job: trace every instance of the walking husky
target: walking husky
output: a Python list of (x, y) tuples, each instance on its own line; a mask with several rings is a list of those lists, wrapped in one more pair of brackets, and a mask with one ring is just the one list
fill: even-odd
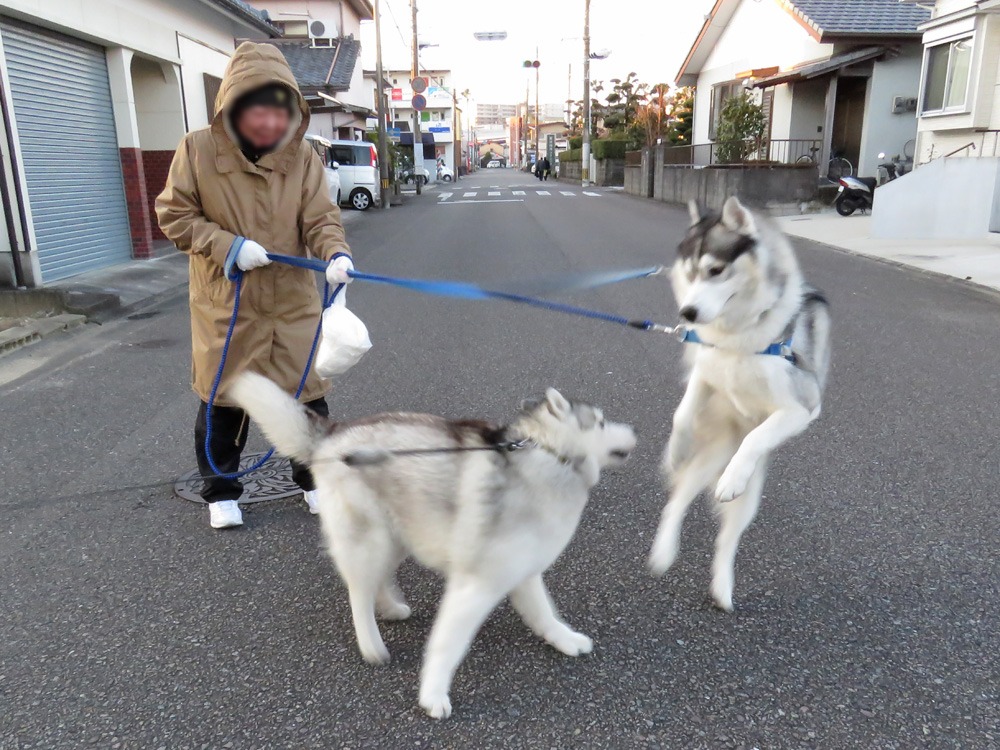
[(330, 553), (347, 586), (359, 648), (366, 661), (380, 664), (390, 659), (375, 620), (376, 607), (384, 619), (406, 619), (411, 613), (395, 582), (395, 570), (408, 555), (447, 577), (445, 592), (426, 647), (418, 703), (434, 718), (447, 718), (452, 711), (448, 693), (455, 672), (484, 620), (506, 595), (532, 632), (571, 657), (592, 651), (592, 641), (560, 620), (541, 577), (568, 544), (602, 468), (623, 463), (637, 442), (631, 426), (606, 422), (600, 409), (569, 401), (553, 388), (539, 401), (525, 403), (513, 424), (502, 429), (483, 422), (455, 421), (425, 414), (386, 414), (338, 425), (304, 408), (277, 386), (259, 375), (245, 374), (234, 384), (230, 395), (257, 421), (280, 453), (310, 465), (318, 489), (321, 522)]
[(694, 497), (713, 485), (720, 525), (712, 568), (711, 594), (718, 607), (731, 612), (735, 557), (741, 535), (757, 514), (770, 453), (803, 430), (819, 416), (830, 356), (828, 304), (822, 294), (804, 282), (789, 241), (766, 220), (759, 220), (733, 196), (726, 201), (720, 214), (702, 212), (696, 204), (690, 204), (692, 225), (680, 246), (671, 279), (681, 318), (690, 325), (685, 360), (690, 369), (686, 391), (674, 415), (672, 433), (661, 464), (671, 490), (648, 562), (654, 574), (663, 574), (677, 558), (682, 521)]

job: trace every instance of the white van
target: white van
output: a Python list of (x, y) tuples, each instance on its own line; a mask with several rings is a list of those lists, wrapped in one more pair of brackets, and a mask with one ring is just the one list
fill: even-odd
[(363, 211), (378, 203), (381, 197), (380, 184), (380, 174), (377, 150), (374, 144), (367, 141), (333, 140), (329, 148), (331, 159), (339, 165), (338, 171), (341, 179), (343, 200), (356, 209)]
[(332, 163), (329, 157), (329, 150), (331, 142), (320, 136), (307, 134), (303, 137), (319, 155), (323, 161), (325, 174), (331, 201), (339, 205), (342, 199), (342, 186), (340, 178), (338, 165)]

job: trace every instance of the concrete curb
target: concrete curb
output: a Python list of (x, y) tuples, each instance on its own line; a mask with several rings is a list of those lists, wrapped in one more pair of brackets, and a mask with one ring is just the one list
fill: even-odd
[(0, 355), (5, 354), (37, 341), (56, 332), (68, 330), (84, 324), (88, 321), (86, 315), (63, 313), (54, 316), (30, 319), (22, 325), (0, 331)]

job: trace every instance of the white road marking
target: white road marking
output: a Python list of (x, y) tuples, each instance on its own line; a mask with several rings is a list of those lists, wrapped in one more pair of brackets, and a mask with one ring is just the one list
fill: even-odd
[(450, 192), (444, 192), (439, 194), (439, 199), (444, 200), (448, 199), (449, 198), (454, 194)]
[(543, 190), (538, 190), (537, 192), (536, 190), (536, 195), (543, 196), (549, 196), (551, 192)]
[(595, 197), (599, 197), (602, 195), (599, 193), (595, 192), (583, 191), (583, 195)]
[(449, 205), (472, 204), (500, 203), (511, 202), (524, 202), (524, 200), (520, 198), (515, 198), (513, 199), (490, 199), (468, 200), (458, 200), (441, 202), (439, 205)]
[(514, 195), (522, 195), (522, 196), (526, 194), (525, 191), (521, 190), (513, 190), (512, 193)]
[(575, 193), (571, 191), (560, 191), (560, 194), (564, 196), (575, 196)]
[(496, 191), (490, 191), (489, 193), (488, 191), (488, 196), (494, 197), (496, 196), (500, 196), (502, 192)]
[(464, 193), (463, 197), (468, 198), (475, 197), (477, 194), (477, 192), (473, 191), (472, 192), (468, 192)]

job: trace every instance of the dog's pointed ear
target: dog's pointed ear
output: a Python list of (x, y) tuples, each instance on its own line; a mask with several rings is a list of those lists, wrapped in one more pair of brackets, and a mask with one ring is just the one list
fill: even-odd
[(750, 211), (743, 206), (736, 196), (730, 196), (723, 205), (721, 221), (724, 226), (734, 232), (746, 235), (752, 235), (756, 234), (756, 225), (753, 217)]
[(569, 414), (572, 408), (569, 402), (557, 389), (549, 387), (546, 392), (546, 404), (548, 408), (553, 415), (559, 418), (563, 418)]
[(691, 226), (695, 226), (701, 222), (703, 215), (701, 208), (697, 200), (690, 199), (687, 204), (691, 221)]

